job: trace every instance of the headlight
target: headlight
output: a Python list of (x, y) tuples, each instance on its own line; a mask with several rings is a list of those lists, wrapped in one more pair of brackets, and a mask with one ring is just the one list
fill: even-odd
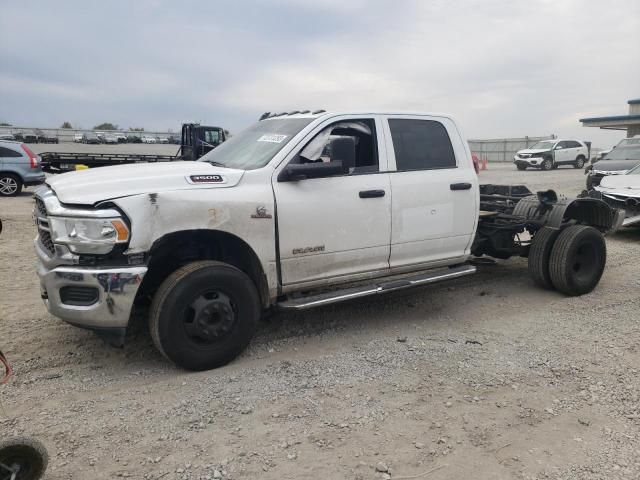
[(120, 218), (93, 219), (87, 218), (57, 217), (49, 217), (51, 236), (53, 243), (67, 245), (72, 252), (83, 254), (105, 254), (110, 252), (116, 244), (126, 243), (129, 239), (130, 233), (126, 223)]

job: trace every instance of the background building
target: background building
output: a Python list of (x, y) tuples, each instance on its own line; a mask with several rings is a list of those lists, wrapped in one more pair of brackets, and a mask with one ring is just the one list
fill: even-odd
[(629, 115), (623, 115), (600, 117), (585, 118), (578, 120), (586, 127), (598, 127), (602, 129), (619, 130), (625, 130), (628, 138), (636, 135), (640, 135), (640, 98), (628, 100), (629, 108)]

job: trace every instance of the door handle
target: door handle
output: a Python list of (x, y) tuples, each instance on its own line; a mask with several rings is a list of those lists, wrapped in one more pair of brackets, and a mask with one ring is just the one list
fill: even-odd
[(454, 184), (450, 184), (450, 189), (454, 191), (459, 190), (468, 190), (472, 187), (471, 183), (452, 183)]
[(366, 190), (364, 191), (360, 191), (359, 193), (359, 197), (364, 199), (367, 198), (373, 198), (384, 197), (385, 195), (385, 191), (383, 190)]

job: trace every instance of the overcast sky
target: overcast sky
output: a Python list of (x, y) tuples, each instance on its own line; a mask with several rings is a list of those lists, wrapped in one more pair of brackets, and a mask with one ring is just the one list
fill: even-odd
[(457, 117), (469, 138), (494, 138), (548, 134), (592, 140), (601, 147), (616, 143), (624, 134), (580, 127), (581, 117), (628, 113), (627, 99), (640, 97), (640, 0), (414, 0), (383, 0), (123, 1), (57, 1), (0, 0), (0, 119), (15, 125), (57, 127), (64, 121), (86, 128), (107, 121), (126, 127), (144, 126), (148, 130), (178, 129), (185, 120), (222, 126), (236, 132), (256, 120), (262, 112), (308, 108), (343, 109), (385, 109), (447, 112)]

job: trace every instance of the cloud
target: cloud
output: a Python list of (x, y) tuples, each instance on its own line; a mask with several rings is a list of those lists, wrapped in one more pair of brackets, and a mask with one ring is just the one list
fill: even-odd
[(515, 2), (504, 0), (421, 1), (417, 0), (317, 0), (313, 2), (293, 0), (230, 2), (191, 1), (178, 3), (159, 1), (134, 2), (116, 1), (100, 7), (96, 3), (74, 1), (52, 4), (43, 1), (5, 3), (0, 21), (0, 99), (0, 119), (14, 123), (56, 125), (65, 120), (86, 125), (107, 121), (150, 128), (178, 128), (182, 121), (195, 120), (222, 125), (235, 131), (251, 123), (264, 111), (310, 108), (370, 110), (374, 108), (447, 112), (457, 116), (470, 137), (495, 137), (550, 134), (591, 138), (603, 144), (613, 144), (622, 134), (582, 128), (577, 120), (583, 116), (626, 112), (626, 99), (640, 96), (640, 66), (635, 60), (640, 39), (640, 3), (634, 0), (570, 0)]

